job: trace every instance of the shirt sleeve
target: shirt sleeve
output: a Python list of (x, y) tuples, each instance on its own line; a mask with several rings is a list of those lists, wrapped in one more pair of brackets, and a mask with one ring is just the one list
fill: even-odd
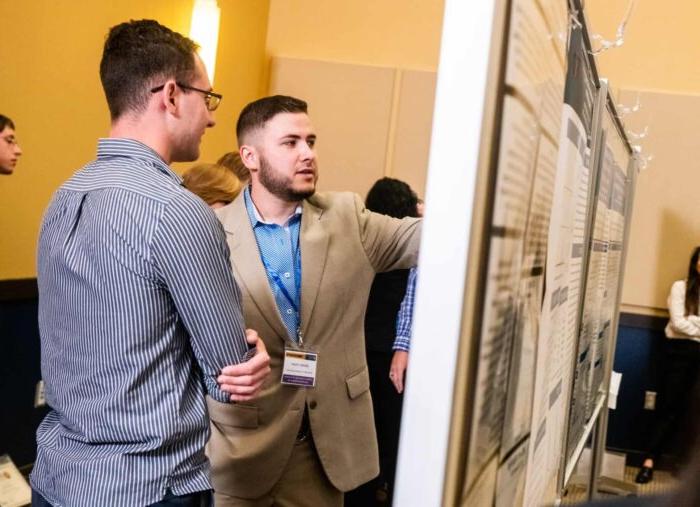
[(700, 337), (700, 327), (685, 315), (685, 283), (678, 281), (673, 284), (668, 300), (671, 328), (675, 331), (691, 337)]
[(417, 276), (417, 268), (410, 269), (406, 292), (400, 306), (397, 316), (396, 337), (393, 346), (393, 350), (399, 350), (409, 352), (411, 339), (413, 315), (415, 298), (415, 292)]
[(233, 277), (229, 261), (229, 252), (222, 227), (211, 210), (199, 198), (189, 194), (179, 194), (167, 205), (154, 236), (152, 244), (152, 255), (163, 282), (169, 291), (179, 316), (188, 332), (195, 357), (200, 367), (208, 394), (217, 401), (228, 402), (231, 396), (219, 389), (216, 378), (224, 366), (241, 363), (248, 349), (242, 312), (240, 291)]

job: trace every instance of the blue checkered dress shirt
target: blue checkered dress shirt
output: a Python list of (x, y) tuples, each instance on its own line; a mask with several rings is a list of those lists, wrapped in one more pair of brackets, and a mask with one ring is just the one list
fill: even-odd
[(417, 267), (410, 268), (406, 291), (397, 316), (396, 336), (393, 346), (393, 350), (399, 350), (409, 352), (410, 348), (415, 297), (415, 293), (417, 276)]
[(281, 318), (287, 329), (290, 339), (297, 341), (300, 317), (301, 281), (301, 251), (299, 241), (302, 210), (302, 206), (298, 206), (293, 214), (283, 226), (263, 221), (256, 209), (250, 196), (249, 186), (244, 189), (244, 198), (247, 211), (270, 286), (276, 302)]

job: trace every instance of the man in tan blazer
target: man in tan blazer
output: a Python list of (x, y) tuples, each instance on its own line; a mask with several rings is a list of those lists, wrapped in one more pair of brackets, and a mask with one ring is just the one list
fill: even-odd
[[(265, 337), (272, 371), (259, 397), (252, 403), (224, 405), (208, 399), (213, 432), (208, 446), (217, 505), (253, 506), (264, 505), (342, 506), (342, 492), (354, 488), (378, 475), (378, 459), (364, 343), (364, 317), (369, 290), (375, 273), (414, 266), (417, 259), (420, 231), (420, 219), (396, 219), (367, 211), (358, 196), (350, 193), (315, 194), (317, 175), (314, 134), (305, 102), (291, 97), (275, 96), (258, 100), (245, 107), (238, 121), (237, 132), (241, 158), (251, 173), (251, 183), (232, 204), (217, 210), (228, 240), (234, 274), (242, 292), (245, 323)], [(299, 351), (316, 366), (313, 388), (281, 383), (286, 361), (291, 364)]]

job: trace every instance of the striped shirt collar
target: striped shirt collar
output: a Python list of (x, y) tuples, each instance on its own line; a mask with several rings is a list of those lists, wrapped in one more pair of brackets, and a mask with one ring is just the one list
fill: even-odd
[[(268, 222), (263, 219), (254, 203), (250, 194), (250, 185), (247, 185), (244, 190), (244, 198), (247, 212), (253, 228), (258, 224), (273, 225), (273, 222)], [(299, 204), (292, 215), (288, 218), (286, 223), (288, 224), (292, 219), (301, 215), (303, 210), (303, 205)]]
[(181, 177), (175, 173), (153, 149), (137, 140), (125, 138), (101, 138), (98, 140), (97, 155), (97, 159), (117, 157), (123, 157), (142, 160), (148, 163), (173, 180), (180, 186), (183, 181)]

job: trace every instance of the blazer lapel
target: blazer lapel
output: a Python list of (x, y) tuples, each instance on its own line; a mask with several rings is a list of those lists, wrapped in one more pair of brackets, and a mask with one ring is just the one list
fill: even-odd
[(301, 325), (302, 335), (306, 334), (317, 297), (327, 257), (328, 233), (321, 222), (322, 210), (305, 200), (303, 204), (303, 210), (300, 236), (302, 265)]
[(217, 213), (227, 236), (233, 268), (237, 280), (242, 284), (263, 317), (284, 341), (288, 336), (288, 332), (280, 317), (278, 308), (271, 290), (265, 270), (261, 260), (259, 250), (245, 206), (243, 191), (234, 202)]

